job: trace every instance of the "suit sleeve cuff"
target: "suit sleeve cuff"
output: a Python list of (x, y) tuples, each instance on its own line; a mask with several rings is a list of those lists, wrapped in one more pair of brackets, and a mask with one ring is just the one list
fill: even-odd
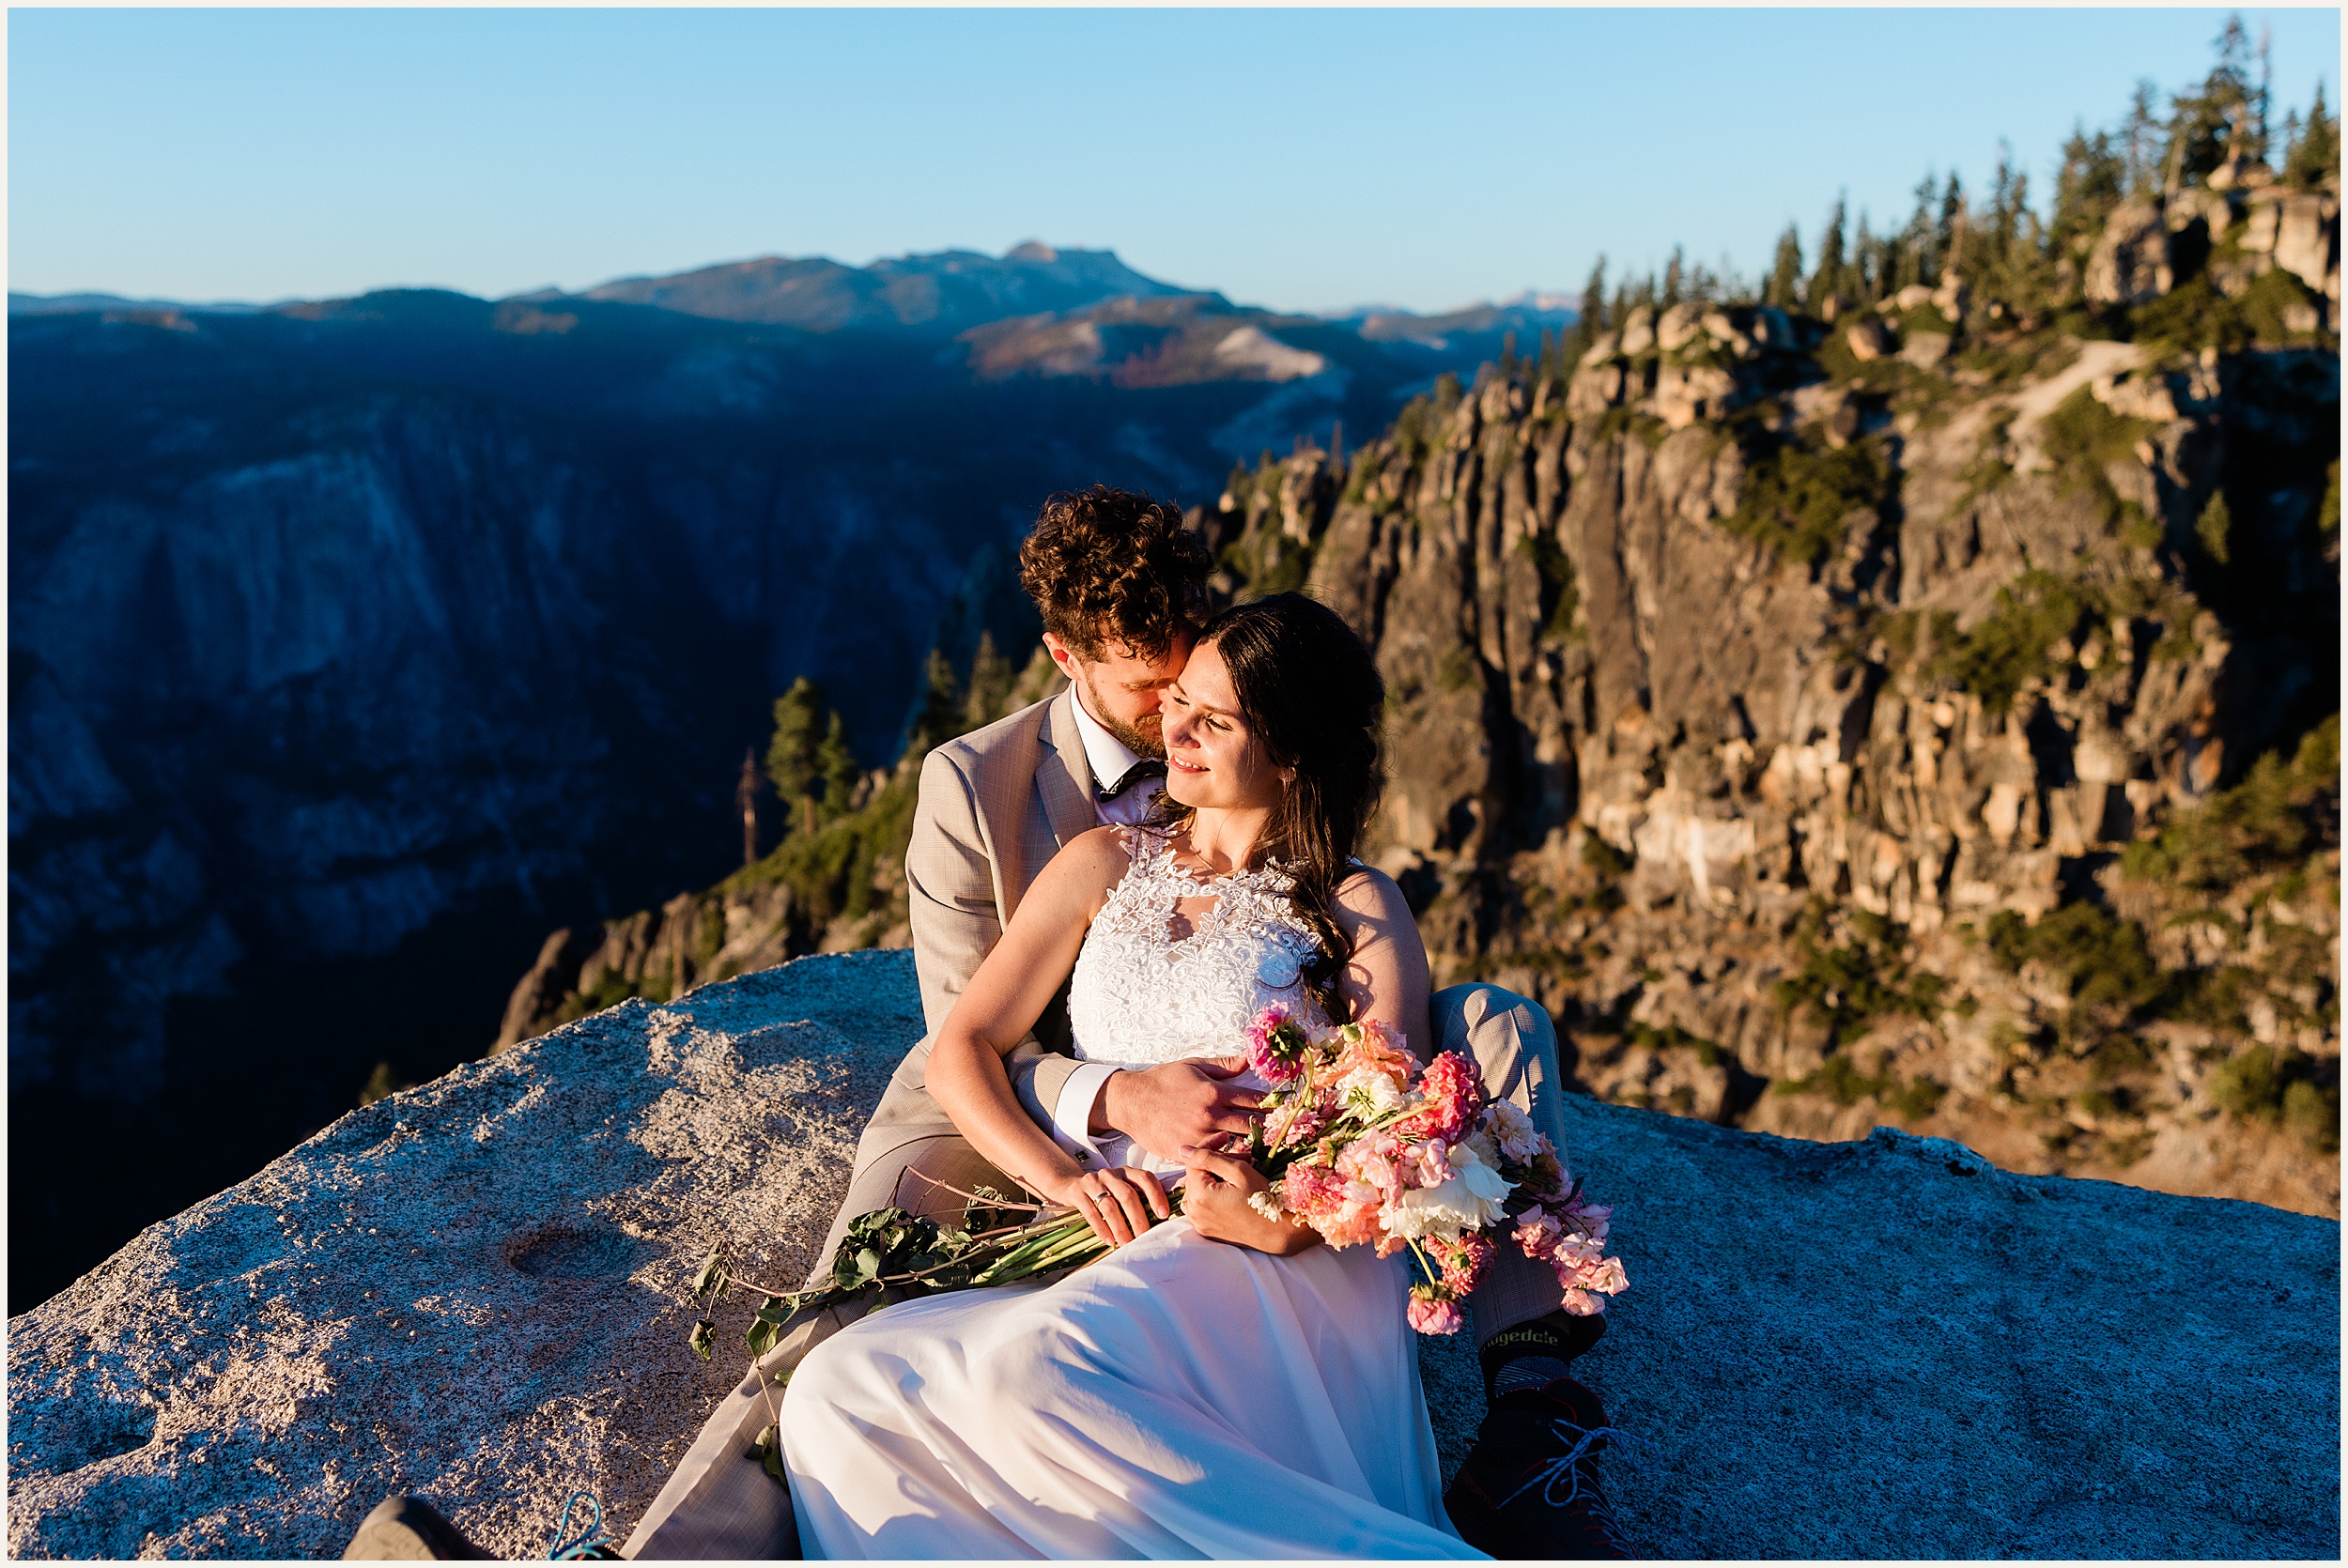
[(1110, 1064), (1088, 1063), (1079, 1065), (1065, 1081), (1054, 1108), (1054, 1130), (1056, 1140), (1065, 1151), (1091, 1162), (1102, 1157), (1088, 1129), (1092, 1110), (1107, 1079), (1118, 1069)]

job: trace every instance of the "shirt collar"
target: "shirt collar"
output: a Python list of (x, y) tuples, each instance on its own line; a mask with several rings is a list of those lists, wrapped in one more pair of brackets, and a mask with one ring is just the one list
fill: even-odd
[(1116, 784), (1141, 759), (1138, 755), (1110, 733), (1086, 708), (1081, 687), (1071, 692), (1076, 730), (1096, 785), (1104, 788)]

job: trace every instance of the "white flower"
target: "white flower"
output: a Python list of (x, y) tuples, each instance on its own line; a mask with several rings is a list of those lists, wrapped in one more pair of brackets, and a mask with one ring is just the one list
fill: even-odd
[(1407, 1098), (1385, 1073), (1367, 1068), (1356, 1068), (1339, 1082), (1337, 1088), (1341, 1099), (1348, 1109), (1361, 1112), (1367, 1117), (1375, 1117), (1405, 1106)]
[(1476, 1222), (1478, 1228), (1502, 1219), (1505, 1213), (1503, 1203), (1511, 1190), (1509, 1184), (1495, 1167), (1490, 1140), (1475, 1138), (1451, 1147), (1450, 1159), (1460, 1180), (1463, 1181), (1476, 1201), (1480, 1215)]
[(1449, 1148), (1452, 1177), (1432, 1188), (1405, 1190), (1386, 1209), (1383, 1217), (1390, 1233), (1407, 1238), (1422, 1238), (1431, 1235), (1453, 1240), (1465, 1232), (1479, 1230), (1504, 1217), (1503, 1202), (1511, 1189), (1504, 1177), (1483, 1160), (1472, 1143), (1463, 1143)]
[(1247, 1201), (1250, 1207), (1268, 1220), (1276, 1221), (1283, 1217), (1278, 1199), (1273, 1191), (1267, 1189), (1250, 1194)]

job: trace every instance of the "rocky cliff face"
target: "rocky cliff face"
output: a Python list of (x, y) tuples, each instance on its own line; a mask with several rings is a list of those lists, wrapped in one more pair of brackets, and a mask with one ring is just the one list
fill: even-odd
[[(1696, 303), (1632, 311), (1568, 368), (1522, 367), (1418, 406), (1343, 470), (1318, 453), (1242, 473), (1199, 518), (1239, 594), (1302, 585), (1336, 606), (1375, 644), (1389, 687), (1394, 782), (1377, 855), (1413, 896), (1442, 977), (1488, 976), (1541, 998), (1571, 1038), (1579, 1081), (1606, 1098), (1812, 1137), (1855, 1137), (1886, 1116), (1957, 1138), (2001, 1162), (2338, 1213), (2338, 393), (2336, 208), (2314, 194), (2278, 204), (2333, 225), (2293, 250), (2293, 276), (2250, 265), (2190, 286), (2257, 322), (2195, 339), (2178, 297), (2061, 326), (1989, 316), (1954, 277), (1835, 323)], [(2275, 202), (2195, 207), (2205, 254), (2272, 257)]]
[[(781, 1282), (806, 1269), (844, 1185), (856, 1134), (921, 1022), (907, 955), (821, 957), (704, 988), (665, 1007), (633, 1002), (357, 1112), (224, 1193), (152, 1228), (70, 1288), (9, 1322), (8, 1545), (15, 1557), (333, 1557), (384, 1494), (422, 1493), (500, 1557), (543, 1555), (574, 1489), (595, 1493), (615, 1537), (626, 1538), (738, 1369), (751, 1300), (721, 1306), (713, 1363), (689, 1355), (690, 1274), (721, 1238), (749, 1275)], [(1631, 1276), (1604, 1341), (1577, 1365), (1631, 1439), (1600, 1464), (1630, 1534), (1661, 1558), (2338, 1556), (2338, 1227), (2270, 1209), (2000, 1172), (1957, 1145), (1885, 1130), (1857, 1145), (1798, 1143), (1567, 1096), (1573, 1168), (1616, 1207), (1615, 1241)], [(1421, 1370), (1444, 1465), (1455, 1467), (1483, 1411), (1472, 1354), (1456, 1340), (1421, 1341)], [(2179, 1421), (2179, 1365), (2224, 1396)], [(2210, 1247), (2226, 1254), (2226, 1289), (2210, 1289)]]

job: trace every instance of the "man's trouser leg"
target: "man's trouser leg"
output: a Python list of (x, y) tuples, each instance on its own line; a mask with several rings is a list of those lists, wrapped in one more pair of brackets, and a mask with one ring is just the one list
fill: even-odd
[[(1447, 988), (1430, 997), (1430, 1009), (1441, 1050), (1460, 1052), (1477, 1062), (1488, 1095), (1514, 1102), (1567, 1160), (1560, 1097), (1563, 1093), (1554, 1026), (1546, 1010), (1525, 998), (1490, 984), (1473, 983)], [(1505, 1330), (1557, 1310), (1563, 1301), (1563, 1287), (1550, 1266), (1527, 1258), (1510, 1242), (1503, 1241), (1469, 1303), (1474, 1337), (1479, 1345)]]
[[(622, 1554), (630, 1559), (680, 1560), (796, 1558), (801, 1554), (787, 1487), (766, 1473), (751, 1449), (759, 1430), (777, 1421), (782, 1392), (777, 1385), (814, 1346), (862, 1314), (858, 1308), (835, 1306), (810, 1311), (786, 1328), (783, 1338), (718, 1407), (630, 1537)], [(968, 1200), (948, 1189), (972, 1191), (983, 1184), (1010, 1195), (1018, 1189), (957, 1135), (926, 1138), (863, 1160), (815, 1263), (816, 1274), (827, 1273), (833, 1251), (855, 1217), (888, 1207), (944, 1221), (959, 1221)]]

